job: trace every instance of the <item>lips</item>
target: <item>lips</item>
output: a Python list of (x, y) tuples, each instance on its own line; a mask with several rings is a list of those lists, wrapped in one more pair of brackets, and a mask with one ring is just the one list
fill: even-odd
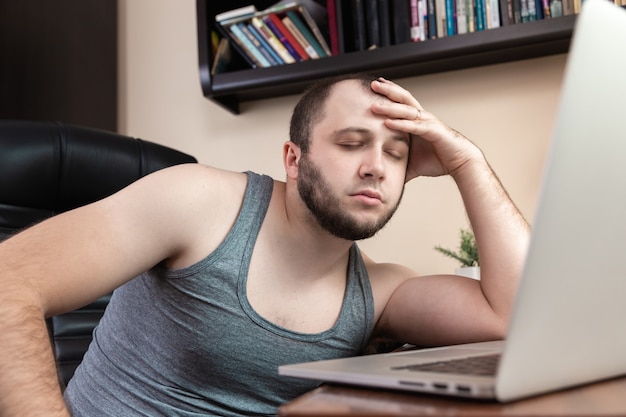
[(371, 190), (361, 190), (351, 195), (357, 198), (367, 204), (380, 204), (382, 201), (382, 197), (378, 192)]

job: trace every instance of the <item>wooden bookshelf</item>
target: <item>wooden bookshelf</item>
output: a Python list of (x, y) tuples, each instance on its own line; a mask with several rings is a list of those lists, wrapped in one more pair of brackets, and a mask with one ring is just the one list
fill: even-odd
[[(247, 4), (234, 2), (219, 6), (208, 0), (197, 0), (198, 35), (200, 79), (203, 95), (235, 114), (239, 114), (239, 102), (301, 93), (311, 82), (324, 77), (355, 72), (366, 72), (394, 79), (513, 61), (568, 52), (576, 15), (565, 16), (552, 19), (505, 26), (494, 29), (414, 43), (408, 43), (359, 52), (352, 52), (336, 56), (265, 68), (242, 68), (211, 76), (210, 71), (212, 60), (209, 38), (215, 15), (220, 12)], [(268, 7), (275, 2), (255, 2), (258, 9)]]

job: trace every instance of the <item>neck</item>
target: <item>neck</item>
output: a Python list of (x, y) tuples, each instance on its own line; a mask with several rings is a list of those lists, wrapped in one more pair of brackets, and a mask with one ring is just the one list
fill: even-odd
[(298, 263), (298, 269), (312, 278), (325, 276), (337, 267), (345, 271), (349, 255), (349, 250), (354, 242), (336, 237), (321, 227), (315, 218), (300, 197), (295, 185), (288, 183), (284, 190), (284, 203), (282, 217), (284, 221), (280, 222), (284, 229), (282, 229), (280, 246), (292, 254), (305, 254), (305, 256), (298, 255), (291, 257), (293, 261)]

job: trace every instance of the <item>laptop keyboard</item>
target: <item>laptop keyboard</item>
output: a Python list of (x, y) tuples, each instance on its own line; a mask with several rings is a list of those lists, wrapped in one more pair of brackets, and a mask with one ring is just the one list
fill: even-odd
[(471, 375), (480, 376), (495, 376), (501, 354), (494, 354), (492, 355), (480, 356), (437, 362), (397, 367), (391, 369), (415, 371)]

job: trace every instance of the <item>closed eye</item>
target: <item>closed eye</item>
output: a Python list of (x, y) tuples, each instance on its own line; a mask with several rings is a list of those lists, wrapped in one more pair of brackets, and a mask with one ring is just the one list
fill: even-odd
[(398, 160), (402, 160), (405, 158), (406, 154), (407, 153), (397, 150), (390, 150), (386, 151), (386, 153), (393, 158)]
[(359, 148), (365, 145), (361, 142), (342, 142), (338, 145), (344, 148)]

